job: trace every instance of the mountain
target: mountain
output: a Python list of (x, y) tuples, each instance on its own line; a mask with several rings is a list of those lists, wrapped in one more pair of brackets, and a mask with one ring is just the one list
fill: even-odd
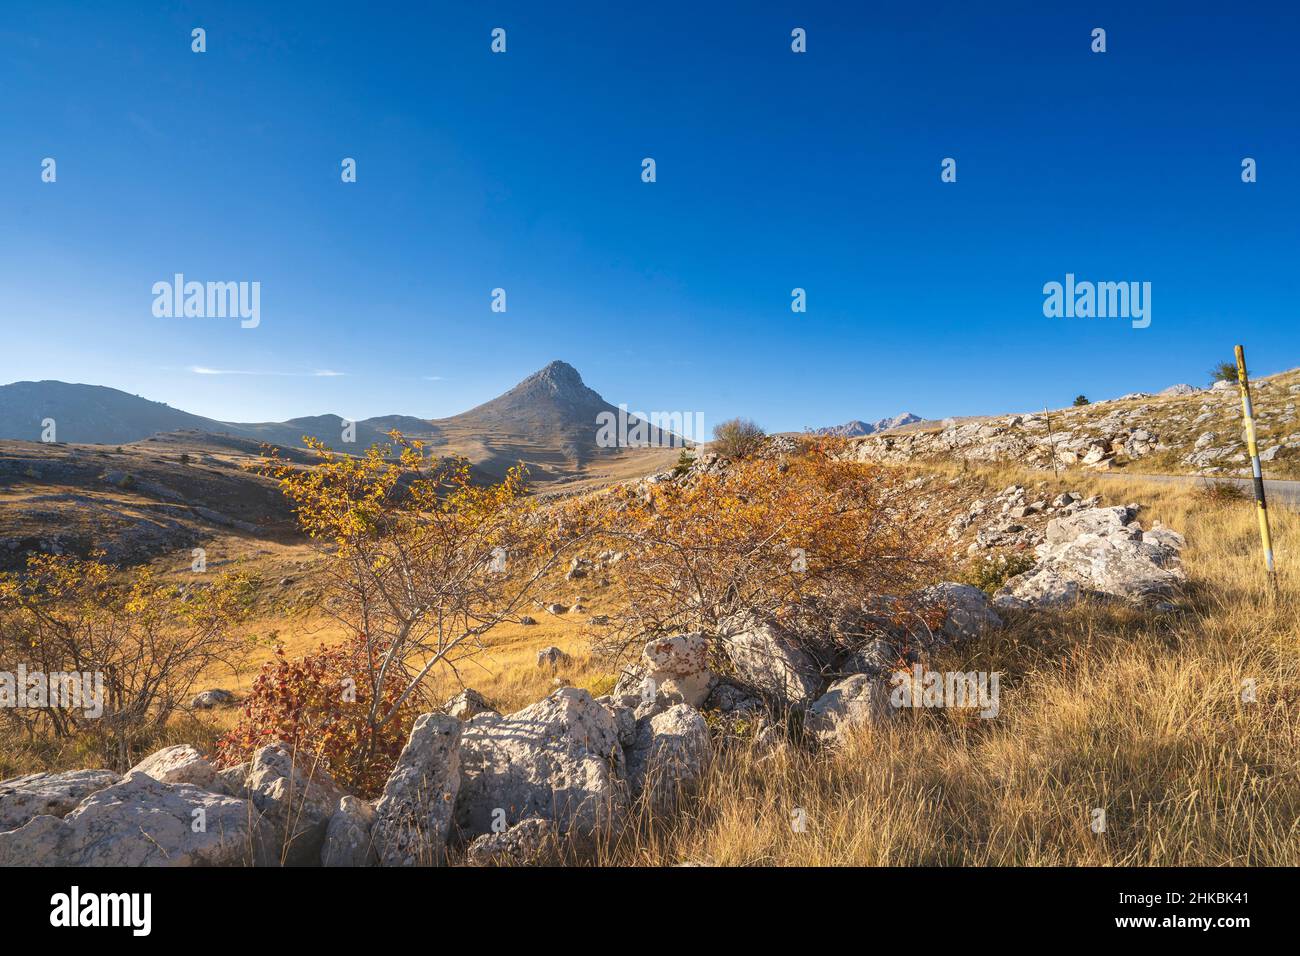
[(907, 412), (870, 423), (859, 420), (853, 420), (841, 425), (826, 427), (814, 430), (812, 434), (842, 437), (860, 437), (923, 421), (919, 416)]
[[(597, 439), (602, 413), (618, 417), (620, 411), (587, 386), (575, 368), (556, 360), (496, 398), (457, 415), (433, 421), (405, 415), (378, 416), (356, 422), (354, 443), (350, 448), (342, 443), (345, 420), (332, 414), (296, 418), (281, 422), (239, 423), (214, 420), (107, 387), (51, 381), (21, 382), (0, 386), (0, 439), (40, 442), (46, 418), (55, 420), (55, 440), (63, 443), (122, 445), (180, 432), (185, 444), (206, 443), (228, 448), (248, 442), (292, 448), (301, 447), (304, 435), (317, 438), (332, 448), (360, 451), (385, 440), (393, 428), (422, 441), (439, 454), (464, 456), (485, 473), (496, 477), (521, 460), (528, 464), (533, 482), (584, 479), (594, 465), (605, 478), (624, 476), (621, 468), (654, 470), (661, 458), (676, 457), (677, 450), (601, 446)], [(669, 446), (669, 433), (649, 428), (650, 441)]]
[(55, 441), (76, 443), (121, 444), (136, 441), (155, 433), (184, 429), (212, 432), (230, 431), (227, 424), (192, 414), (108, 387), (47, 380), (38, 382), (26, 381), (0, 386), (0, 439), (41, 441), (46, 419), (53, 419)]

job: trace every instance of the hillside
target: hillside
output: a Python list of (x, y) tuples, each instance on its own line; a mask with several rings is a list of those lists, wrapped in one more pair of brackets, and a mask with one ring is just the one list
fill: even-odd
[[(1250, 475), (1236, 383), (1223, 383), (1211, 389), (1191, 390), (1186, 385), (1155, 395), (1137, 394), (1084, 406), (909, 427), (905, 430), (852, 440), (848, 454), (857, 460), (891, 463), (937, 460), (1019, 464), (1038, 469), (1069, 468), (1137, 473), (1238, 477)], [(1266, 477), (1300, 478), (1300, 422), (1295, 405), (1300, 398), (1300, 368), (1260, 379), (1251, 384), (1258, 441)]]
[[(388, 442), (391, 429), (422, 440), (439, 454), (464, 456), (485, 475), (498, 478), (519, 461), (528, 465), (533, 484), (587, 485), (645, 473), (676, 457), (677, 450), (658, 448), (600, 447), (597, 440), (599, 414), (619, 414), (617, 409), (584, 384), (576, 368), (556, 360), (500, 396), (458, 415), (435, 421), (397, 413), (356, 421), (353, 444), (343, 443), (344, 418), (331, 414), (255, 423), (217, 421), (107, 387), (50, 381), (14, 383), (0, 387), (0, 440), (42, 442), (44, 419), (54, 419), (56, 442), (89, 445), (123, 445), (165, 435), (184, 435), (184, 442), (196, 449), (229, 450), (236, 448), (255, 455), (261, 442), (289, 449), (301, 447), (305, 435), (336, 449), (360, 452), (376, 443)], [(666, 434), (650, 428), (650, 443), (671, 444)]]

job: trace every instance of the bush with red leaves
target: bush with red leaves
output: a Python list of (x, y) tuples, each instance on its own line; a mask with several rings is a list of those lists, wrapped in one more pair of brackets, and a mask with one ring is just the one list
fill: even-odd
[(279, 740), (303, 757), (327, 769), (341, 786), (364, 797), (378, 794), (396, 762), (420, 708), (414, 696), (401, 704), (391, 719), (381, 720), (397, 703), (408, 679), (399, 666), (389, 669), (382, 687), (375, 686), (381, 669), (378, 661), (369, 661), (366, 642), (359, 640), (332, 647), (321, 646), (315, 653), (291, 660), (278, 648), (275, 661), (265, 664), (244, 704), (239, 722), (218, 743), (218, 763), (225, 768), (248, 760), (257, 748)]

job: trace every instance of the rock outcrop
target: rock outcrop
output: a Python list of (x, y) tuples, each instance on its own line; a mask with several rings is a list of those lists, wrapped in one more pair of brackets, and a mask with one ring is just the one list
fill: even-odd
[[(417, 718), (409, 738), (375, 808), (375, 818), (371, 832), (382, 866), (440, 865), (443, 861), (461, 783), (462, 722), (455, 717), (438, 714), (424, 714)], [(494, 712), (474, 719), (497, 717)]]
[(693, 632), (649, 641), (643, 648), (640, 671), (644, 680), (650, 680), (655, 689), (680, 696), (685, 703), (692, 707), (701, 706), (714, 685), (715, 677), (708, 664), (709, 641), (703, 633)]
[(296, 754), (281, 742), (258, 748), (250, 761), (244, 789), (259, 817), (270, 825), (275, 835), (280, 862), (286, 866), (309, 866), (318, 864), (328, 825), (343, 795), (328, 773), (305, 754)]
[(217, 769), (193, 746), (184, 744), (169, 747), (154, 753), (137, 764), (129, 773), (143, 773), (163, 783), (185, 783), (218, 793), (228, 792), (224, 782), (218, 775)]
[(720, 638), (721, 647), (731, 662), (739, 682), (785, 707), (802, 707), (812, 703), (818, 696), (824, 683), (816, 663), (773, 621), (760, 619), (743, 612), (722, 622)]
[(831, 685), (825, 694), (810, 707), (805, 725), (808, 730), (824, 743), (838, 741), (844, 732), (860, 726), (879, 723), (889, 719), (895, 713), (889, 702), (890, 691), (889, 684), (884, 677), (864, 673), (852, 675)]
[(139, 772), (90, 795), (63, 818), (47, 815), (37, 816), (16, 830), (0, 834), (0, 866), (220, 866), (273, 865), (278, 861), (280, 838), (271, 822), (250, 811), (245, 800), (218, 794), (187, 784), (167, 784)]
[(363, 867), (377, 865), (378, 855), (375, 848), (372, 829), (376, 814), (374, 808), (370, 803), (355, 796), (349, 795), (342, 797), (334, 814), (329, 822), (321, 851), (320, 862), (323, 867)]
[(467, 688), (448, 700), (444, 705), (443, 709), (447, 714), (463, 721), (467, 720), (480, 713), (491, 712), (496, 712), (484, 696), (475, 690)]
[(462, 835), (471, 838), (494, 831), (493, 823), (511, 825), (532, 816), (550, 820), (559, 833), (591, 833), (616, 821), (624, 805), (624, 756), (614, 715), (585, 690), (566, 686), (537, 703), (510, 715), (480, 714), (465, 724), (461, 747), (461, 785), (456, 804), (456, 819)]
[(122, 779), (119, 774), (108, 770), (78, 770), (58, 773), (35, 773), (0, 782), (0, 832), (17, 829), (41, 814), (62, 818), (86, 797), (95, 792), (116, 784)]
[(683, 702), (639, 720), (635, 741), (626, 751), (628, 779), (633, 796), (644, 796), (651, 806), (662, 808), (671, 806), (678, 795), (692, 790), (703, 775), (713, 751), (707, 724), (700, 712)]
[(545, 863), (555, 851), (554, 831), (549, 821), (535, 816), (521, 821), (503, 831), (481, 835), (472, 842), (467, 849), (465, 859), (468, 864), (476, 866), (524, 866)]
[(988, 597), (980, 590), (972, 586), (955, 582), (942, 582), (916, 591), (911, 597), (910, 603), (919, 608), (939, 608), (943, 614), (943, 621), (934, 636), (941, 643), (953, 643), (977, 638), (985, 629), (1001, 627), (1003, 620), (990, 608)]
[(1086, 594), (1144, 604), (1161, 603), (1176, 595), (1184, 579), (1178, 555), (1184, 543), (1181, 535), (1161, 527), (1145, 533), (1136, 519), (1137, 509), (1134, 505), (1094, 509), (1049, 522), (1045, 541), (1034, 550), (1039, 561), (1027, 571), (1007, 581), (994, 597), (995, 605), (1002, 607), (1054, 606), (1068, 603)]

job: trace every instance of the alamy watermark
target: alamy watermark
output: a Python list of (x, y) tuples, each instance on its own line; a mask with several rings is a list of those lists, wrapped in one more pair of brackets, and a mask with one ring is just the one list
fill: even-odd
[(1049, 318), (1129, 318), (1133, 328), (1147, 328), (1151, 322), (1151, 282), (1108, 282), (1076, 281), (1074, 273), (1066, 273), (1064, 284), (1056, 281), (1047, 281), (1042, 290), (1044, 295), (1043, 314)]
[(674, 448), (685, 447), (690, 443), (707, 441), (703, 412), (629, 412), (627, 404), (620, 404), (616, 411), (603, 411), (596, 415), (597, 428), (596, 445), (602, 448), (630, 448), (645, 447)]
[(891, 676), (890, 704), (896, 709), (913, 708), (977, 709), (980, 717), (988, 719), (995, 718), (1000, 711), (1000, 672), (950, 672), (924, 671), (919, 663), (910, 670), (899, 670)]
[(81, 709), (87, 718), (99, 718), (104, 712), (103, 674), (99, 672), (56, 672), (28, 671), (25, 665), (19, 664), (16, 672), (0, 671), (0, 707), (14, 709)]
[(260, 323), (260, 281), (205, 282), (187, 281), (182, 273), (176, 273), (171, 282), (164, 280), (153, 283), (151, 292), (155, 296), (152, 308), (154, 317), (241, 318), (241, 328), (256, 328)]

